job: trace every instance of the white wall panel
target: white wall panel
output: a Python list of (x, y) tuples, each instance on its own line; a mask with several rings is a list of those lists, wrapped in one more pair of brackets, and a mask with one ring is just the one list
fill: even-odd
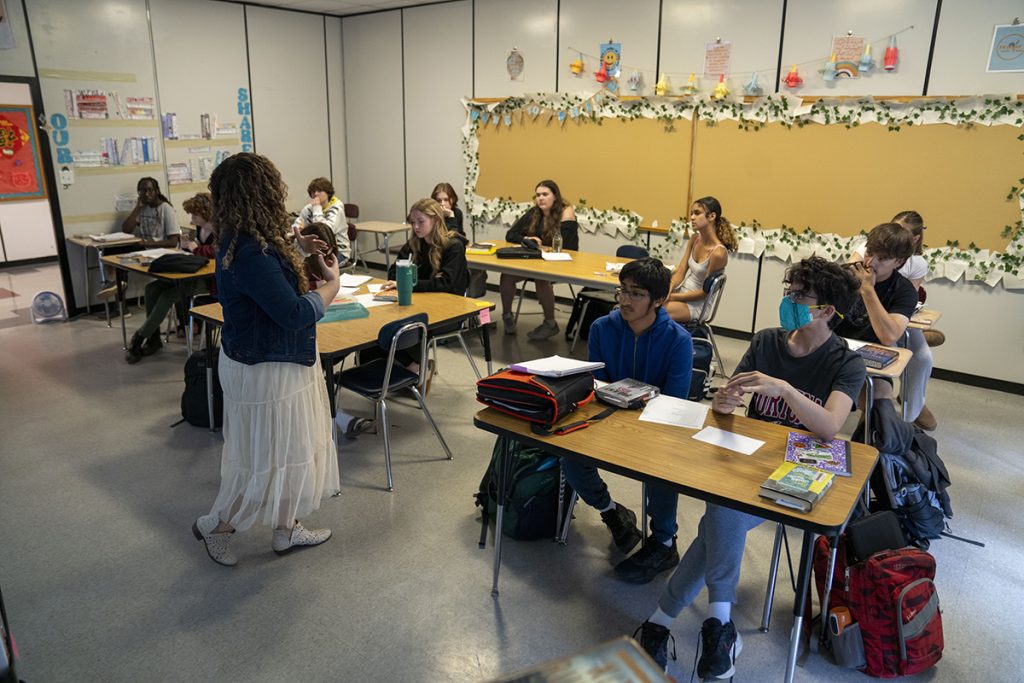
[(326, 33), (326, 54), (328, 89), (328, 103), (330, 146), (330, 155), (332, 179), (338, 197), (346, 202), (348, 195), (348, 181), (345, 136), (345, 114), (342, 31), (340, 18), (330, 17), (325, 19)]
[[(150, 0), (150, 8), (161, 113), (176, 113), (179, 135), (199, 135), (201, 131), (201, 114), (215, 115), (221, 124), (232, 124), (237, 128), (241, 121), (238, 106), (239, 88), (249, 88), (244, 13), (242, 5), (201, 0)], [(235, 153), (242, 150), (237, 133), (231, 146), (223, 147), (204, 140), (195, 140), (184, 146), (173, 143), (163, 149), (166, 163), (192, 163), (194, 183), (203, 183), (198, 172), (200, 159), (213, 160), (218, 149)], [(200, 190), (189, 186), (168, 186), (169, 195), (181, 225), (188, 225), (190, 219), (182, 207), (183, 202)], [(186, 34), (195, 44), (197, 49), (182, 49), (182, 38)], [(202, 153), (189, 153), (189, 147), (210, 150)]]
[[(343, 19), (344, 71), (346, 114), (346, 139), (349, 169), (350, 201), (359, 205), (361, 210), (360, 220), (402, 221), (405, 215), (403, 109), (401, 11), (393, 11)], [(439, 78), (443, 75), (443, 65), (435, 64), (434, 75)]]
[[(722, 0), (712, 3), (695, 0), (664, 0), (662, 13), (661, 60), (661, 71), (668, 72), (669, 83), (675, 92), (686, 83), (690, 73), (696, 73), (702, 91), (711, 91), (715, 85), (715, 80), (702, 79), (706, 43), (720, 38), (724, 41), (731, 41), (731, 75), (727, 75), (727, 83), (732, 90), (740, 92), (754, 71), (758, 71), (758, 80), (765, 94), (773, 91), (775, 81), (782, 17), (782, 0), (766, 0), (754, 3), (749, 0)], [(646, 94), (651, 94), (659, 76), (645, 72)]]
[[(503, 0), (474, 0), (475, 13), (474, 42), (475, 97), (504, 97), (540, 92), (553, 92), (555, 88), (555, 74), (558, 67), (556, 51), (557, 25), (557, 0), (521, 0), (514, 2)], [(512, 48), (518, 48), (524, 58), (524, 69), (521, 80), (511, 81), (506, 69), (506, 59)]]
[[(796, 63), (805, 84), (794, 93), (810, 95), (922, 95), (935, 11), (936, 0), (862, 0), (858, 2), (843, 0), (788, 0), (782, 64), (784, 74)], [(819, 73), (830, 54), (832, 37), (850, 32), (872, 42), (902, 30), (909, 26), (915, 27), (896, 36), (900, 55), (896, 71), (886, 72), (881, 67), (886, 43), (872, 45), (872, 54), (878, 65), (868, 76), (857, 79), (838, 79), (830, 83), (825, 82)]]
[(21, 0), (6, 0), (7, 18), (10, 24), (15, 44), (14, 48), (0, 50), (0, 74), (5, 75), (35, 77), (35, 72), (33, 66), (30, 46), (28, 38), (28, 26), (23, 6)]
[(273, 160), (290, 190), (286, 204), (290, 211), (299, 211), (308, 201), (306, 187), (312, 178), (330, 175), (330, 149), (327, 133), (327, 80), (323, 16), (250, 6), (245, 7), (247, 21), (255, 151)]
[(967, 0), (948, 0), (942, 5), (928, 92), (937, 95), (954, 95), (1020, 93), (1024, 92), (1024, 72), (986, 73), (991, 43), (995, 25), (1010, 24), (1016, 16), (1024, 19), (1024, 4), (1019, 0), (987, 0), (983, 2), (971, 2)]
[(47, 199), (19, 202), (5, 202), (0, 205), (0, 230), (3, 234), (4, 248), (7, 260), (13, 261), (57, 255), (53, 223)]
[[(659, 0), (633, 0), (627, 4), (614, 0), (561, 0), (559, 24), (558, 87), (559, 92), (596, 92), (602, 88), (593, 77), (599, 66), (595, 57), (599, 54), (600, 44), (612, 39), (622, 45), (621, 61), (622, 65), (621, 87), (625, 88), (625, 81), (633, 69), (654, 69), (657, 61), (659, 10)], [(570, 72), (568, 65), (578, 57), (578, 53), (572, 52), (570, 47), (593, 56), (584, 58), (586, 69), (579, 78)]]
[(465, 165), (462, 157), (461, 128), (467, 119), (460, 100), (472, 91), (472, 6), (469, 0), (403, 10), (405, 110), (406, 183), (407, 189), (406, 206), (427, 195), (438, 182), (446, 181), (453, 184), (461, 198), (464, 194)]

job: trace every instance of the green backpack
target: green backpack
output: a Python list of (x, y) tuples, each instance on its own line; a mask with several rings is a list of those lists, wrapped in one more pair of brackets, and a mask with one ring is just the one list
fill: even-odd
[[(489, 465), (482, 479), (475, 497), (476, 503), (482, 510), (481, 546), (485, 543), (490, 518), (497, 515), (498, 473), (495, 468), (500, 455), (507, 450), (507, 457), (512, 458), (509, 486), (504, 508), (502, 531), (505, 536), (519, 540), (534, 540), (542, 538), (554, 539), (556, 532), (560, 474), (561, 470), (558, 458), (540, 449), (524, 446), (519, 442), (501, 436), (496, 440)], [(566, 484), (563, 503), (566, 509), (571, 496), (572, 489)]]

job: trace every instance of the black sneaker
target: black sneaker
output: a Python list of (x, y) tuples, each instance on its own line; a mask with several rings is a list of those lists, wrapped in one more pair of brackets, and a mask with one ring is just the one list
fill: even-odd
[[(639, 642), (644, 651), (654, 660), (657, 665), (667, 672), (668, 659), (676, 660), (676, 655), (674, 638), (669, 629), (646, 620), (632, 635), (635, 640), (640, 633)], [(669, 655), (668, 646), (670, 640), (672, 645), (671, 655)]]
[(134, 364), (139, 362), (144, 354), (143, 349), (144, 340), (136, 334), (132, 336), (125, 354), (125, 361), (129, 364)]
[(615, 507), (610, 510), (601, 513), (602, 521), (609, 527), (615, 544), (622, 553), (628, 553), (642, 540), (642, 535), (636, 524), (637, 519), (635, 513), (622, 505), (615, 503)]
[(614, 573), (617, 578), (628, 583), (642, 584), (650, 582), (661, 572), (671, 569), (677, 565), (680, 559), (674, 537), (670, 546), (666, 546), (652, 537), (648, 537), (640, 550), (618, 564), (614, 569)]
[(728, 679), (735, 674), (735, 660), (742, 649), (742, 639), (731, 620), (724, 625), (716, 618), (709, 618), (703, 622), (701, 633), (701, 655), (696, 666), (697, 675), (702, 680)]
[(145, 341), (142, 347), (141, 354), (144, 356), (148, 356), (152, 355), (158, 351), (163, 347), (163, 343), (160, 331), (157, 331), (148, 338)]

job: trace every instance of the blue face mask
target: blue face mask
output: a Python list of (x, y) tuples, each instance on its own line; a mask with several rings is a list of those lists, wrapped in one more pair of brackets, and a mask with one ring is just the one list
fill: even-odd
[(812, 319), (809, 305), (795, 303), (787, 296), (783, 296), (779, 306), (779, 312), (780, 324), (782, 328), (788, 331), (796, 330), (810, 323)]

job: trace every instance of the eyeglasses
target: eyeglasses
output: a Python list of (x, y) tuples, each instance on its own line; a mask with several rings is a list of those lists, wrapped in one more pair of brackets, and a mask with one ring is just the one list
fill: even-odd
[(649, 296), (649, 291), (638, 289), (626, 289), (622, 287), (617, 287), (615, 290), (615, 297), (621, 299), (625, 294), (632, 301), (640, 301)]
[(789, 289), (787, 284), (783, 296), (792, 302), (795, 303), (802, 299), (816, 299), (816, 297), (811, 295), (805, 290), (795, 290)]

